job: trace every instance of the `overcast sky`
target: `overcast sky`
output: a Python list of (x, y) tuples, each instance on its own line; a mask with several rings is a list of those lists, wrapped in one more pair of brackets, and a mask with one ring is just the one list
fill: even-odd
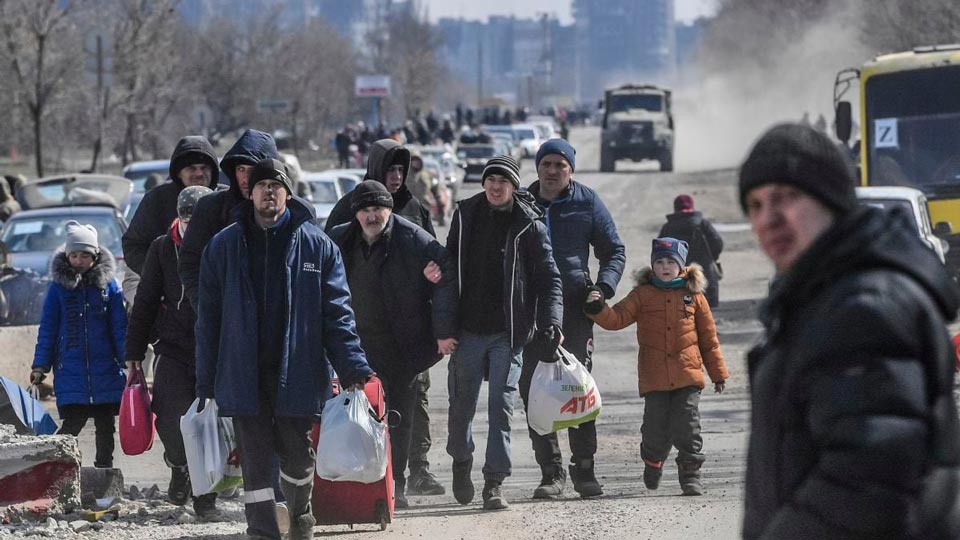
[[(520, 18), (534, 17), (539, 13), (556, 14), (562, 23), (572, 23), (571, 6), (572, 0), (421, 0), (422, 5), (428, 6), (430, 18), (433, 22), (442, 17), (462, 17), (467, 19), (484, 20), (491, 15), (514, 15)], [(681, 21), (688, 22), (700, 16), (714, 14), (718, 0), (675, 0), (676, 18)]]

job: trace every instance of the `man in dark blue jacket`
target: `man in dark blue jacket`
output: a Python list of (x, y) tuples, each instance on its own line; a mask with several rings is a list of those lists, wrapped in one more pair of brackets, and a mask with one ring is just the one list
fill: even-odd
[[(529, 191), (543, 210), (555, 260), (563, 282), (563, 347), (578, 359), (588, 370), (592, 370), (593, 336), (593, 322), (585, 316), (582, 306), (590, 290), (599, 290), (606, 300), (612, 298), (624, 271), (625, 249), (609, 212), (595, 191), (572, 179), (575, 166), (575, 149), (564, 139), (550, 139), (540, 147), (535, 159), (539, 180), (530, 186)], [(594, 475), (594, 458), (597, 448), (597, 438), (595, 420), (568, 430), (571, 453), (570, 475), (576, 491), (584, 498), (602, 495), (602, 488)], [(555, 499), (561, 496), (565, 481), (562, 457), (556, 434), (540, 435), (532, 429), (528, 429), (537, 461), (542, 470), (542, 480), (532, 496), (537, 499)], [(539, 360), (536, 350), (529, 348), (525, 352), (520, 387), (521, 396), (526, 404), (533, 375)], [(591, 277), (589, 264), (591, 245), (600, 264), (596, 284)]]
[(396, 507), (408, 507), (405, 495), (405, 471), (408, 461), (412, 427), (414, 423), (415, 379), (456, 347), (456, 301), (449, 254), (438, 241), (421, 228), (402, 217), (392, 214), (393, 199), (385, 186), (376, 180), (366, 180), (354, 190), (351, 204), (355, 217), (350, 223), (337, 226), (329, 233), (342, 251), (356, 316), (358, 333), (368, 360), (383, 381), (388, 409), (401, 412), (399, 424), (390, 428)]
[(213, 237), (205, 250), (201, 262), (197, 327), (197, 396), (216, 399), (222, 416), (233, 416), (240, 443), (248, 536), (275, 539), (281, 538), (275, 513), (271, 468), (267, 466), (275, 451), (280, 457), (282, 485), (291, 517), (290, 540), (311, 539), (314, 520), (309, 505), (314, 468), (309, 438), (313, 417), (320, 412), (324, 396), (330, 393), (330, 363), (336, 370), (344, 388), (362, 388), (373, 372), (367, 364), (357, 336), (343, 264), (337, 246), (312, 222), (313, 216), (306, 204), (292, 197), (293, 187), (283, 162), (268, 158), (255, 165), (249, 180), (251, 197), (233, 210), (237, 221)]
[(507, 155), (489, 159), (483, 173), (483, 192), (461, 202), (453, 218), (446, 246), (454, 259), (454, 270), (459, 287), (459, 343), (449, 362), (448, 386), (450, 403), (447, 452), (453, 459), (453, 492), (458, 502), (466, 504), (473, 500), (474, 489), (471, 479), (474, 446), (471, 428), (485, 372), (489, 377), (489, 428), (484, 468), (483, 508), (489, 510), (505, 509), (507, 504), (501, 493), (501, 482), (511, 474), (510, 426), (521, 368), (523, 350), (539, 330), (543, 341), (559, 344), (562, 319), (562, 285), (540, 210), (528, 192), (519, 192), (519, 164)]

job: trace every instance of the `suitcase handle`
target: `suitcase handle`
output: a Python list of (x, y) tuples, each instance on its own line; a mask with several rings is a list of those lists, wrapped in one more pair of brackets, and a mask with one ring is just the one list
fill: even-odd
[[(400, 412), (396, 410), (391, 409), (387, 410), (383, 417), (377, 420), (382, 422), (386, 421), (388, 428), (394, 428), (398, 427), (402, 419), (402, 416)], [(390, 423), (391, 415), (395, 415), (396, 423)]]

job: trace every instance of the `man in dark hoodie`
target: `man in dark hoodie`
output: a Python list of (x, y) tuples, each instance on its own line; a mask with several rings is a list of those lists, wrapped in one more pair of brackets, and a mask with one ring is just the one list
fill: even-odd
[(146, 192), (122, 239), (122, 246), (127, 267), (138, 275), (142, 272), (147, 252), (154, 239), (164, 234), (177, 215), (177, 201), (180, 191), (187, 186), (200, 185), (215, 189), (217, 181), (217, 166), (216, 155), (209, 141), (204, 136), (185, 136), (177, 143), (170, 160), (169, 175), (172, 182), (162, 184)]
[(945, 326), (955, 318), (960, 301), (960, 292), (935, 254), (920, 241), (905, 215), (857, 205), (851, 165), (830, 138), (806, 125), (784, 124), (773, 127), (757, 142), (739, 173), (740, 202), (762, 249), (777, 271), (760, 315), (766, 338), (747, 355), (751, 397), (751, 424), (746, 476), (743, 538), (751, 539), (845, 538), (850, 539), (895, 538), (902, 539), (960, 538), (960, 427), (953, 387), (956, 354)]
[(258, 162), (267, 158), (280, 159), (273, 136), (253, 129), (247, 129), (221, 160), (220, 167), (230, 181), (230, 188), (226, 191), (220, 191), (203, 198), (198, 204), (188, 233), (184, 235), (178, 267), (186, 296), (192, 305), (196, 306), (201, 256), (205, 247), (212, 237), (232, 222), (231, 211), (236, 206), (249, 198), (248, 181), (249, 173)]
[(688, 263), (695, 263), (701, 266), (708, 283), (705, 295), (711, 308), (716, 308), (719, 303), (719, 281), (721, 274), (718, 260), (723, 248), (723, 240), (711, 223), (698, 211), (694, 210), (694, 199), (689, 195), (683, 194), (676, 197), (673, 204), (675, 212), (666, 216), (667, 222), (662, 226), (659, 237), (669, 237), (679, 239), (687, 242), (689, 246)]
[[(405, 218), (424, 229), (432, 236), (436, 237), (431, 220), (429, 211), (410, 191), (406, 185), (407, 172), (410, 168), (411, 152), (393, 139), (381, 139), (371, 145), (364, 180), (375, 180), (385, 185), (393, 198), (393, 213)], [(352, 221), (355, 217), (351, 211), (353, 192), (350, 192), (340, 199), (331, 211), (325, 226), (325, 232), (330, 232), (335, 226)]]
[[(429, 211), (411, 192), (406, 185), (407, 172), (410, 168), (411, 156), (410, 151), (392, 139), (381, 139), (370, 146), (365, 180), (375, 180), (385, 185), (393, 200), (393, 214), (401, 216), (427, 231), (431, 236), (436, 237)], [(439, 495), (446, 492), (430, 471), (427, 456), (432, 444), (429, 428), (428, 400), (427, 395), (430, 385), (429, 370), (419, 375), (415, 384), (417, 388), (417, 405), (415, 409), (409, 461), (410, 473), (408, 493), (419, 495)], [(338, 201), (332, 210), (325, 225), (325, 232), (330, 233), (336, 226), (354, 221), (354, 214), (351, 210), (354, 192), (350, 192)]]
[(502, 481), (512, 473), (510, 450), (511, 423), (521, 370), (523, 349), (538, 334), (538, 342), (553, 343), (553, 351), (545, 352), (551, 357), (562, 339), (561, 328), (563, 318), (561, 277), (555, 262), (542, 212), (529, 192), (520, 191), (519, 163), (508, 156), (498, 156), (488, 160), (483, 173), (483, 192), (461, 202), (454, 214), (446, 246), (454, 260), (454, 274), (459, 286), (459, 342), (448, 364), (449, 410), (447, 452), (453, 459), (453, 492), (458, 503), (467, 504), (473, 500), (474, 488), (471, 478), (474, 444), (471, 429), (485, 372), (489, 377), (488, 432), (482, 496), (484, 510), (496, 510), (508, 508), (501, 490)]

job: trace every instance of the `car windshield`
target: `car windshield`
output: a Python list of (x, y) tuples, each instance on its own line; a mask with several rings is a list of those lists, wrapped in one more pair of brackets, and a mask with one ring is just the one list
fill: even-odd
[(146, 180), (150, 175), (155, 173), (160, 175), (164, 182), (167, 178), (169, 169), (168, 167), (162, 167), (154, 170), (148, 169), (132, 171), (129, 170), (123, 173), (123, 177), (130, 179), (133, 183), (133, 192), (144, 192)]
[(628, 111), (632, 109), (640, 109), (657, 112), (662, 111), (663, 104), (662, 96), (658, 94), (618, 94), (610, 96), (606, 105), (607, 110), (607, 114)]
[(58, 215), (20, 217), (16, 216), (6, 223), (0, 238), (6, 245), (11, 253), (18, 253), (34, 251), (53, 251), (65, 243), (65, 224), (72, 219), (81, 223), (93, 225), (97, 230), (100, 244), (106, 246), (115, 256), (123, 256), (120, 241), (122, 233), (115, 217), (106, 214), (88, 215), (66, 213)]
[(520, 139), (524, 140), (531, 139), (536, 139), (537, 135), (534, 129), (529, 129), (523, 128), (525, 129), (516, 129), (516, 132), (520, 138)]
[(336, 203), (339, 199), (335, 183), (332, 181), (316, 181), (310, 181), (310, 183), (314, 203)]
[(483, 146), (481, 147), (460, 147), (459, 154), (466, 158), (484, 158), (494, 156), (494, 147)]
[(919, 232), (917, 228), (916, 219), (914, 218), (913, 209), (911, 202), (903, 199), (887, 198), (871, 198), (867, 199), (861, 199), (861, 204), (881, 209), (888, 212), (892, 211), (895, 209), (904, 215), (908, 216), (914, 232)]
[(952, 196), (960, 194), (960, 94), (956, 90), (960, 85), (960, 65), (938, 68), (878, 75), (869, 79), (866, 84), (868, 169), (871, 185), (902, 185), (920, 188), (929, 195)]

